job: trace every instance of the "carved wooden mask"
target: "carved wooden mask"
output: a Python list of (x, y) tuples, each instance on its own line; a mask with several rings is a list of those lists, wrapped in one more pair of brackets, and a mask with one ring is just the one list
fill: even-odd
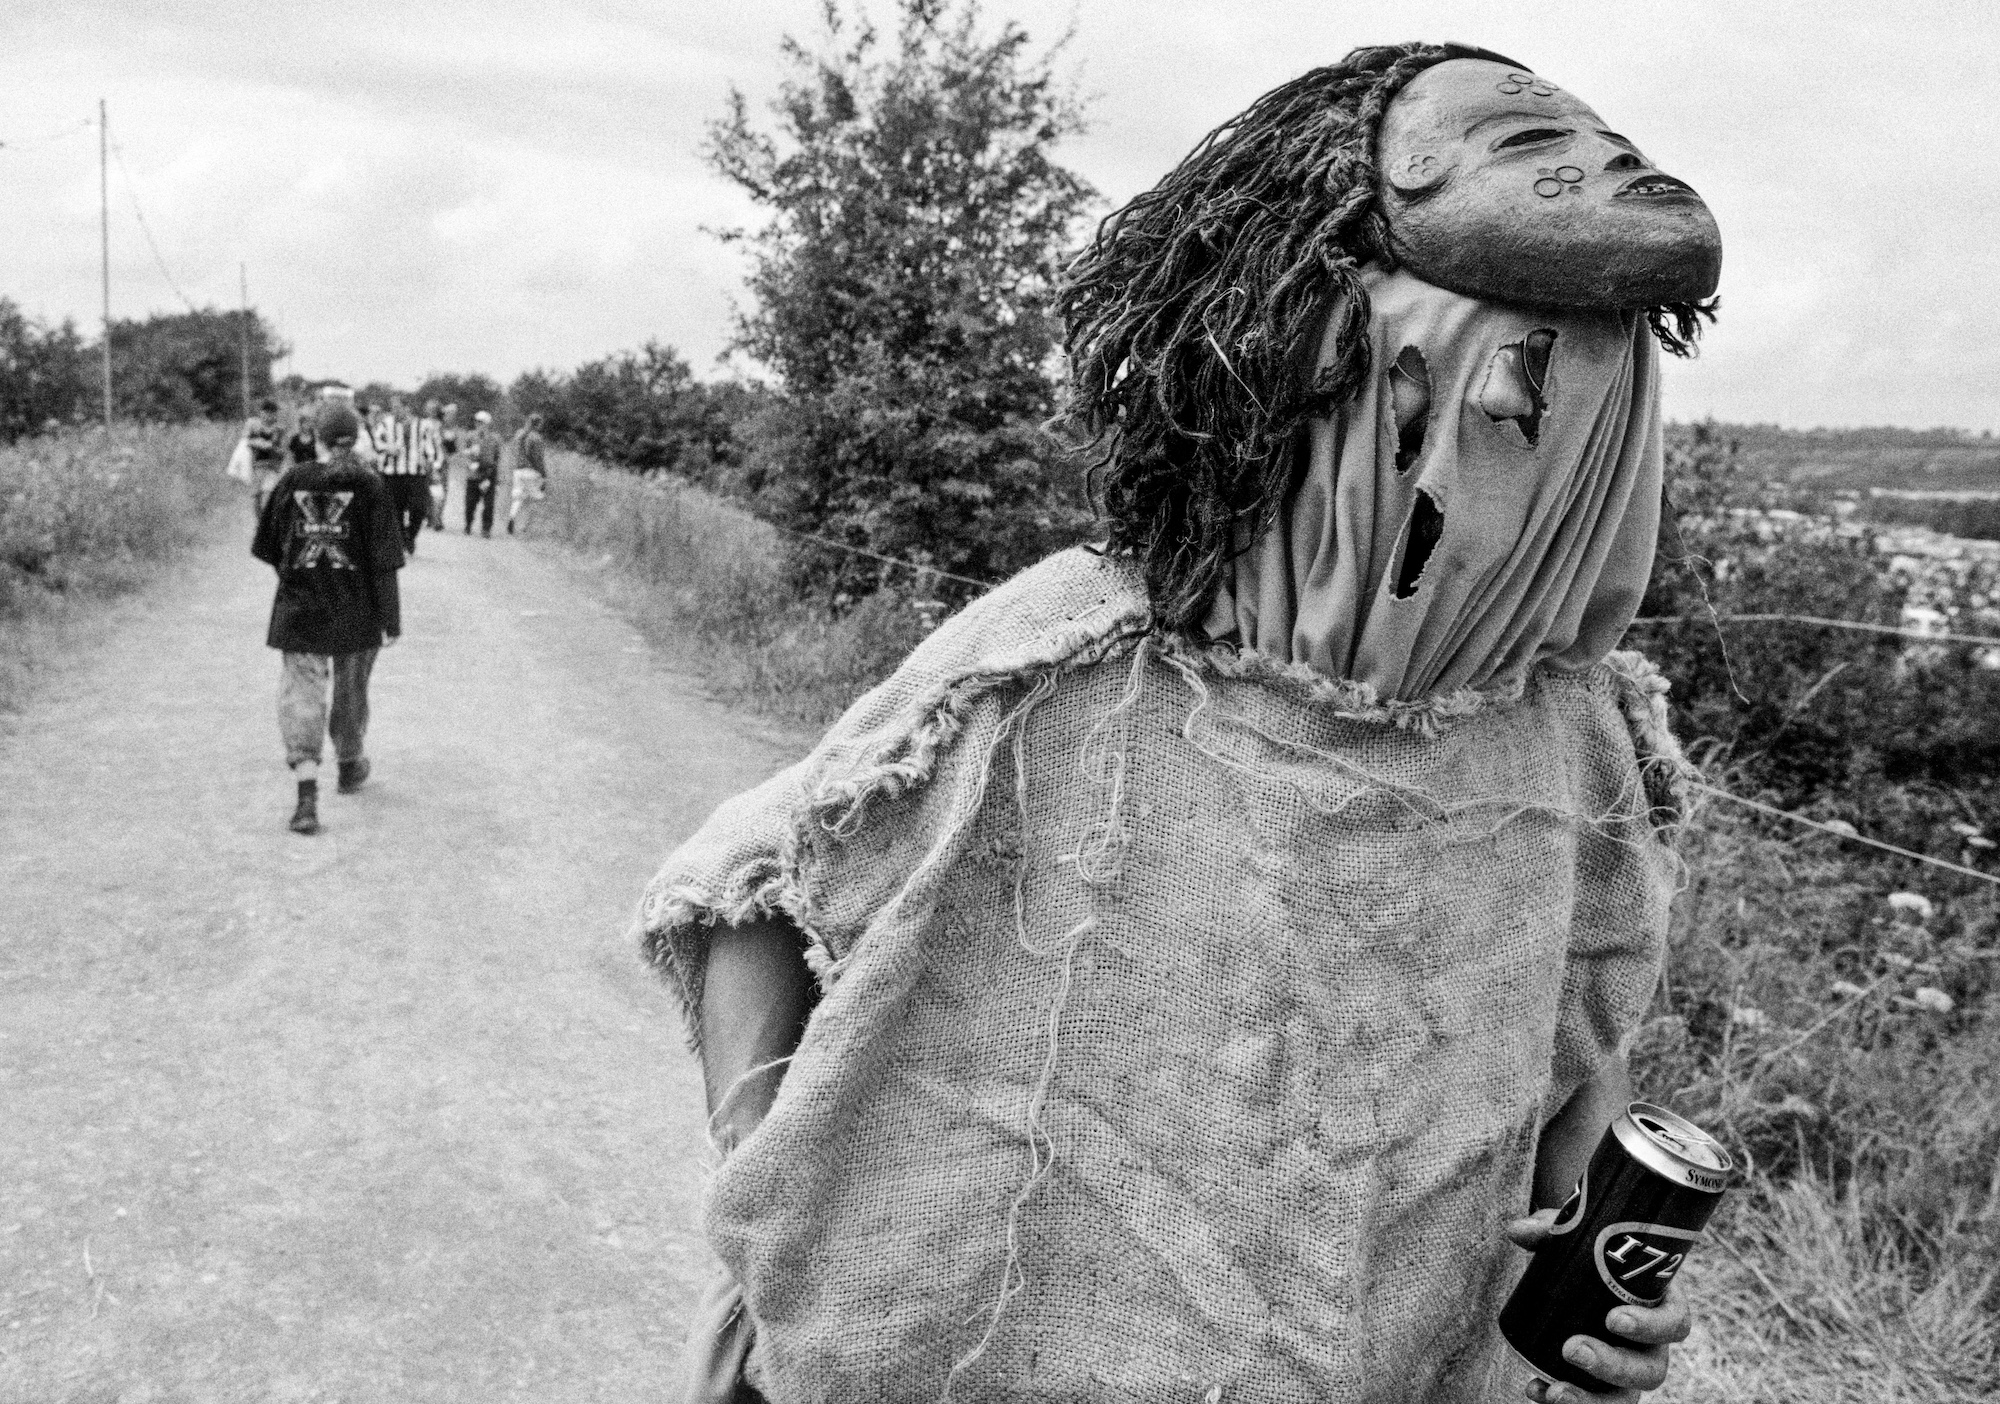
[(1717, 224), (1704, 202), (1688, 184), (1658, 171), (1639, 150), (1575, 97), (1524, 69), (1481, 59), (1452, 59), (1425, 70), (1401, 91), (1386, 112), (1376, 149), (1384, 207), (1396, 259), (1425, 281), (1460, 294), (1514, 305), (1588, 309), (1639, 308), (1701, 300), (1714, 294), (1719, 278), (1722, 248)]

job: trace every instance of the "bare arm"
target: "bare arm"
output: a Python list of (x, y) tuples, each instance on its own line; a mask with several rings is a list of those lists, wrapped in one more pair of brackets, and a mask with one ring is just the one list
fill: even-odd
[(816, 998), (816, 984), (803, 958), (804, 938), (795, 924), (781, 915), (716, 927), (708, 955), (699, 1020), (703, 1069), (712, 1136), (727, 1150), (749, 1135), (767, 1114), (783, 1075), (783, 1067), (756, 1071), (794, 1052)]
[(1539, 1143), (1532, 1190), (1532, 1208), (1559, 1206), (1573, 1190), (1605, 1129), (1632, 1099), (1632, 1084), (1624, 1056), (1614, 1053), (1602, 1064), (1594, 1077), (1579, 1088), (1560, 1112), (1545, 1125)]

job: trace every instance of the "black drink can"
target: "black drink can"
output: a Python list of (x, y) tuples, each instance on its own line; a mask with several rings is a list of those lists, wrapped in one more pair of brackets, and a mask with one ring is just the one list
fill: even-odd
[(1634, 1102), (1609, 1125), (1577, 1186), (1498, 1317), (1499, 1329), (1512, 1348), (1541, 1376), (1603, 1394), (1615, 1388), (1566, 1362), (1561, 1349), (1573, 1335), (1584, 1334), (1617, 1345), (1635, 1344), (1608, 1330), (1605, 1316), (1619, 1305), (1658, 1306), (1718, 1205), (1734, 1166), (1715, 1139), (1683, 1118), (1650, 1104)]

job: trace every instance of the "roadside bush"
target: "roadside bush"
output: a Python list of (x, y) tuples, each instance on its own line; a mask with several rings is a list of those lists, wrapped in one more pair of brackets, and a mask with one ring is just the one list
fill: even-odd
[(1748, 479), (1733, 447), (1701, 425), (1675, 430), (1669, 449), (1669, 502), (1643, 615), (1676, 617), (1686, 622), (1636, 626), (1630, 637), (1672, 678), (1676, 728), (1719, 784), (1922, 851), (1957, 860), (2000, 807), (2000, 673), (1973, 647), (1914, 647), (1905, 639), (1781, 622), (1731, 624), (1713, 616), (1786, 614), (1900, 625), (1912, 583), (1899, 577), (1865, 525), (1811, 516), (1790, 489)]
[[(709, 134), (712, 166), (760, 207), (761, 227), (730, 233), (748, 255), (748, 302), (734, 344), (779, 380), (746, 459), (758, 513), (781, 524), (974, 579), (997, 580), (1082, 537), (1089, 524), (1080, 464), (1039, 428), (1056, 410), (1058, 330), (1052, 292), (1095, 192), (1057, 159), (1060, 143), (1082, 129), (1082, 106), (1054, 67), (1055, 51), (1036, 52), (1018, 25), (987, 26), (971, 0), (898, 0), (894, 28), (877, 29), (849, 6), (828, 3), (821, 48), (785, 41), (786, 79), (765, 126), (754, 121), (740, 92)], [(829, 600), (866, 595), (883, 581), (871, 563), (848, 552), (801, 546), (796, 557)], [(946, 599), (961, 603), (975, 587), (942, 580)]]
[(717, 486), (741, 458), (739, 435), (759, 396), (755, 389), (728, 381), (709, 386), (695, 380), (690, 367), (673, 347), (650, 341), (637, 352), (622, 352), (564, 373), (530, 371), (515, 379), (506, 396), (514, 422), (531, 413), (541, 413), (547, 441), (600, 461), (644, 473), (669, 471), (706, 486)]
[(42, 632), (69, 604), (131, 590), (162, 562), (196, 541), (221, 504), (241, 500), (241, 489), (223, 473), (236, 433), (231, 425), (203, 425), (77, 430), (25, 439), (0, 449), (0, 706), (12, 705), (19, 698), (30, 662), (43, 646)]

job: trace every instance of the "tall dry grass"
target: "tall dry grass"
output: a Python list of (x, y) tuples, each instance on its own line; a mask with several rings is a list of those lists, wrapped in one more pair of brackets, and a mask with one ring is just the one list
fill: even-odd
[(566, 453), (553, 454), (548, 495), (535, 517), (534, 533), (553, 536), (614, 572), (611, 589), (640, 628), (672, 656), (701, 672), (718, 694), (791, 722), (827, 723), (898, 663), (928, 628), (925, 599), (886, 590), (842, 612), (800, 595), (787, 564), (784, 539), (776, 530), (723, 499), (668, 475), (644, 478)]
[(2000, 900), (1994, 887), (1911, 865), (1877, 862), (1815, 834), (1778, 834), (1718, 804), (1696, 816), (1683, 842), (1690, 882), (1676, 903), (1665, 982), (1632, 1051), (1640, 1089), (1716, 1130), (1747, 1165), (1746, 1183), (1725, 1205), (1685, 1284), (1703, 1319), (1666, 1398), (1789, 1401), (1947, 1401), (2000, 1399)]
[(72, 431), (22, 440), (0, 449), (0, 710), (18, 705), (38, 664), (61, 649), (81, 606), (135, 589), (163, 563), (204, 535), (224, 503), (242, 503), (243, 490), (223, 473), (236, 433), (232, 425), (204, 424)]
[[(1666, 980), (1632, 1051), (1639, 1088), (1714, 1127), (1745, 1159), (1749, 1173), (1713, 1225), (1714, 1241), (1693, 1259), (1683, 1285), (1700, 1322), (1661, 1400), (1774, 1404), (1968, 1404), (2000, 1398), (2000, 906), (1991, 887), (1874, 863), (1819, 836), (1780, 834), (1716, 805), (1693, 815), (1683, 841), (1690, 883), (1676, 905)], [(640, 624), (708, 676), (722, 693), (794, 721), (823, 722), (895, 666), (925, 626), (908, 597), (888, 596), (838, 617), (796, 597), (782, 537), (725, 500), (664, 478), (649, 481), (563, 455), (539, 526), (610, 569)]]

